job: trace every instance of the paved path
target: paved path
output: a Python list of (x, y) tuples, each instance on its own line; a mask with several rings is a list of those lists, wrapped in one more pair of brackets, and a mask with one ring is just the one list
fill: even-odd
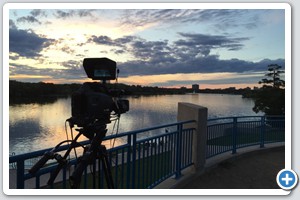
[(276, 182), (276, 177), (278, 172), (285, 167), (285, 158), (284, 147), (270, 150), (254, 152), (243, 155), (229, 161), (225, 161), (210, 169), (203, 174), (196, 176), (188, 181), (189, 182), (184, 185), (179, 188), (186, 189), (278, 189), (279, 187)]

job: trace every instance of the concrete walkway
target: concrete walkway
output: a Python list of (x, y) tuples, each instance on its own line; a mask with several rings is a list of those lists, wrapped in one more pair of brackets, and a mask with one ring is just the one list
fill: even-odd
[(195, 174), (189, 178), (177, 185), (173, 188), (182, 189), (279, 189), (276, 180), (277, 173), (281, 170), (285, 168), (285, 158), (284, 145), (283, 147), (279, 147), (267, 149), (263, 149), (256, 151), (242, 154), (242, 155), (235, 156), (227, 160), (211, 166), (199, 174)]

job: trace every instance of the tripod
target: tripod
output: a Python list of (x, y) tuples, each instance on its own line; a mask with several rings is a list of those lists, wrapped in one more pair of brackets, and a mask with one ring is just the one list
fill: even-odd
[[(94, 136), (92, 137), (91, 144), (87, 151), (84, 152), (82, 157), (78, 158), (78, 163), (71, 177), (70, 178), (71, 184), (71, 188), (79, 188), (83, 171), (84, 171), (89, 164), (94, 164), (96, 159), (100, 159), (102, 163), (102, 169), (103, 167), (106, 182), (109, 189), (114, 189), (114, 185), (110, 165), (109, 167), (108, 153), (105, 146), (101, 145), (103, 137), (105, 136), (107, 130), (105, 126), (100, 126), (100, 130), (98, 126), (96, 129), (98, 129)], [(89, 138), (91, 137), (91, 134), (87, 132), (88, 133), (82, 133)], [(84, 129), (81, 130), (84, 131)]]
[[(47, 184), (52, 185), (55, 179), (59, 173), (62, 168), (66, 167), (68, 163), (67, 159), (72, 149), (80, 146), (85, 149), (83, 155), (77, 159), (77, 164), (73, 173), (70, 177), (71, 187), (72, 188), (76, 189), (80, 187), (81, 177), (87, 166), (91, 164), (95, 164), (95, 161), (99, 158), (102, 163), (102, 169), (103, 167), (106, 182), (109, 189), (114, 189), (114, 185), (111, 170), (109, 163), (108, 157), (108, 153), (106, 147), (102, 145), (102, 141), (106, 134), (107, 130), (106, 125), (100, 124), (96, 122), (91, 125), (84, 127), (80, 129), (75, 129), (79, 132), (73, 140), (66, 140), (61, 142), (50, 151), (45, 153), (43, 157), (29, 170), (29, 173), (34, 174), (42, 167), (44, 166), (49, 159), (57, 159), (58, 164), (55, 170), (51, 172), (51, 174)], [(64, 142), (71, 142), (69, 147), (63, 156), (55, 152)], [(91, 141), (89, 147), (83, 146), (77, 142), (78, 138), (82, 135), (86, 136)], [(95, 180), (95, 173), (93, 177)]]

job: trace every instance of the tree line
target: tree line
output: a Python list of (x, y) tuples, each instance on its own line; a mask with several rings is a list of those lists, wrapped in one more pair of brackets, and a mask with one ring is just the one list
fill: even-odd
[[(37, 83), (21, 82), (14, 80), (9, 80), (9, 97), (12, 99), (17, 98), (40, 97), (57, 97), (70, 96), (74, 92), (80, 88), (81, 84), (75, 84), (77, 83), (69, 84), (58, 84), (39, 82)], [(175, 94), (183, 94), (190, 93), (194, 92), (193, 89), (184, 87), (180, 88), (170, 88), (156, 87), (136, 85), (128, 85), (119, 83), (115, 84), (109, 84), (108, 82), (107, 87), (109, 89), (114, 89), (116, 88), (123, 91), (123, 95), (152, 95)], [(231, 88), (226, 88), (224, 89), (204, 89), (196, 91), (198, 93), (205, 93), (228, 94), (232, 94), (245, 95), (252, 93), (250, 88), (239, 89)]]

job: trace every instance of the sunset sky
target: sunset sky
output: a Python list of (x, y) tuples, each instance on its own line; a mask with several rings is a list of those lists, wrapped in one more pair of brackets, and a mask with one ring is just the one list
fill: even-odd
[(133, 9), (129, 7), (125, 9), (102, 9), (100, 5), (97, 9), (9, 9), (9, 57), (9, 79), (30, 82), (37, 82), (70, 83), (88, 81), (82, 66), (83, 59), (87, 57), (106, 57), (116, 61), (120, 72), (118, 81), (125, 84), (146, 85), (164, 87), (189, 87), (193, 84), (200, 84), (201, 89), (208, 88), (241, 87), (254, 86), (264, 77), (268, 65), (276, 63), (285, 68), (285, 9), (202, 9), (198, 8), (194, 9)]

